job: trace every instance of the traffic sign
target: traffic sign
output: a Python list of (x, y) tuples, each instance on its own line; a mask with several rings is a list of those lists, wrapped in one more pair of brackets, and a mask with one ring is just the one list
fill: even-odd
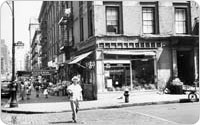
[(24, 43), (21, 41), (17, 41), (19, 42), (15, 43), (15, 46), (24, 46)]

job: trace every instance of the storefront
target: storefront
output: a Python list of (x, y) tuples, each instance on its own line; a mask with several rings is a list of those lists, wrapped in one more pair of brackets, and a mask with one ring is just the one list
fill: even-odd
[(155, 89), (156, 85), (155, 84), (155, 78), (154, 78), (156, 71), (153, 70), (156, 70), (155, 58), (155, 52), (151, 50), (146, 52), (142, 51), (134, 50), (136, 51), (126, 50), (103, 50), (102, 52), (104, 57), (103, 62), (103, 71), (102, 76), (104, 79), (103, 90), (106, 91), (124, 91), (125, 88), (129, 88), (130, 90), (137, 89)]
[[(116, 37), (108, 38), (103, 37), (96, 40), (97, 46), (94, 50), (87, 51), (78, 55), (71, 59), (70, 64), (75, 64), (78, 70), (81, 75), (81, 80), (82, 84), (87, 96), (97, 97), (97, 93), (98, 94), (106, 92), (119, 91), (124, 91), (125, 88), (129, 88), (129, 90), (153, 90), (158, 89), (165, 86), (170, 83), (176, 73), (182, 80), (193, 81), (198, 78), (199, 71), (197, 70), (198, 66), (198, 48), (188, 41), (194, 41), (194, 38), (185, 38), (185, 37), (177, 42), (177, 38), (171, 39), (171, 37), (147, 38), (136, 38), (134, 37), (127, 40), (125, 37), (115, 38)], [(199, 42), (195, 38), (196, 44)], [(189, 71), (192, 74), (188, 75)], [(185, 77), (188, 76), (188, 79)]]
[(79, 55), (72, 58), (68, 64), (71, 70), (70, 71), (69, 76), (72, 77), (73, 75), (77, 75), (80, 76), (80, 82), (81, 86), (83, 89), (83, 98), (86, 100), (92, 100), (97, 98), (96, 95), (97, 95), (95, 89), (96, 91), (96, 84), (95, 67), (95, 59), (94, 55), (95, 55), (94, 51), (88, 51), (90, 52), (83, 53)]

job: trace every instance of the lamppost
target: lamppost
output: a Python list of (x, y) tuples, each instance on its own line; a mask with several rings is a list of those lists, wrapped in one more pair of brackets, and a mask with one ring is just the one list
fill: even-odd
[(15, 40), (15, 22), (14, 18), (15, 20), (14, 9), (14, 1), (12, 1), (12, 8), (10, 5), (6, 0), (6, 2), (10, 9), (12, 13), (12, 81), (11, 79), (12, 83), (10, 87), (10, 108), (14, 107), (18, 107), (18, 105), (16, 97), (17, 96), (16, 94), (17, 88), (17, 84), (15, 82), (15, 45), (16, 47)]

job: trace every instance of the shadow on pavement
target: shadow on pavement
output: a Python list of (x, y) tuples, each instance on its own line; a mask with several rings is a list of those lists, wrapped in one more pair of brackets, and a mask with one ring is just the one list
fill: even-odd
[(72, 122), (74, 121), (61, 121), (57, 122), (49, 122), (49, 124), (59, 124), (68, 123), (72, 123), (77, 124), (77, 123), (82, 124), (83, 124), (83, 122), (79, 122), (79, 121), (76, 123)]

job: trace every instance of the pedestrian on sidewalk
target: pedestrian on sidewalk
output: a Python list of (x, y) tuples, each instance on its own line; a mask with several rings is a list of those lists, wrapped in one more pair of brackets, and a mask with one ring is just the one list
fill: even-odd
[(36, 93), (36, 97), (39, 97), (40, 86), (40, 82), (39, 84), (38, 79), (36, 79), (35, 83), (34, 81), (34, 86)]
[(25, 87), (25, 85), (23, 81), (21, 81), (20, 86), (20, 95), (22, 100), (24, 100), (25, 94), (25, 90), (26, 92)]
[(47, 97), (48, 99), (48, 83), (46, 79), (45, 79), (43, 83), (43, 89), (44, 89), (43, 93), (46, 99)]
[(77, 122), (77, 115), (79, 108), (79, 101), (81, 97), (82, 88), (81, 87), (78, 83), (79, 83), (80, 79), (76, 76), (75, 75), (72, 79), (72, 84), (70, 86), (69, 85), (67, 89), (70, 101), (71, 108), (72, 112), (72, 118), (74, 122)]
[(31, 93), (31, 89), (32, 89), (30, 81), (27, 80), (26, 86), (26, 90), (27, 100), (31, 99), (30, 98)]

